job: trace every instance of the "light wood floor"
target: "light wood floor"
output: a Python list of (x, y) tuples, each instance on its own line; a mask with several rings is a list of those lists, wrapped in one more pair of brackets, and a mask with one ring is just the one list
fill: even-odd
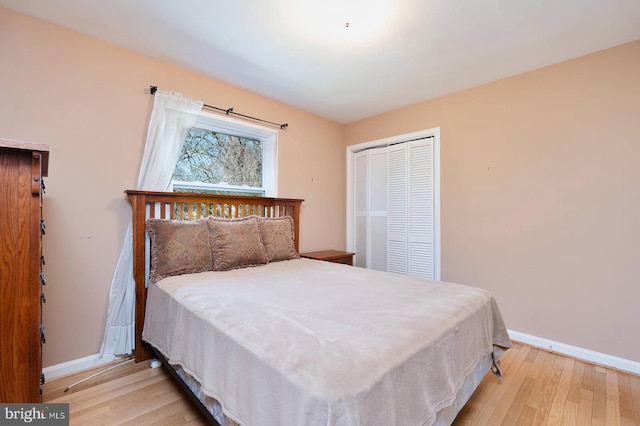
[(508, 351), (502, 361), (503, 379), (498, 381), (492, 374), (488, 374), (454, 422), (454, 426), (469, 425), (607, 425), (640, 425), (640, 377), (597, 366), (514, 342), (514, 348)]
[[(502, 361), (504, 377), (500, 381), (489, 373), (456, 419), (453, 426), (500, 425), (630, 425), (640, 426), (640, 377), (619, 372), (537, 349), (514, 342), (514, 348), (508, 351)], [(45, 402), (66, 402), (70, 404), (70, 425), (204, 425), (207, 421), (163, 368), (150, 369), (147, 362), (137, 364), (129, 363), (79, 385), (64, 393), (65, 388), (76, 381), (90, 375), (106, 366), (49, 381), (45, 384), (43, 398)]]

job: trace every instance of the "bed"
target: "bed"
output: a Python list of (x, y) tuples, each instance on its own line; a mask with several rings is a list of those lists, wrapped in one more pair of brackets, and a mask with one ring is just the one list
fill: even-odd
[(224, 425), (415, 425), (450, 424), (489, 370), (500, 377), (499, 359), (511, 344), (495, 299), (484, 290), (453, 283), (437, 282), (298, 257), (300, 200), (294, 199), (132, 191), (126, 191), (133, 208), (134, 276), (136, 283), (136, 362), (158, 356), (212, 422)]

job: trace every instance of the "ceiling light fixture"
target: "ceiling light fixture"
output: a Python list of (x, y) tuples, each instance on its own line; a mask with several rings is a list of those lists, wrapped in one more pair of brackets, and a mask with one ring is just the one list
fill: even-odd
[(353, 47), (353, 45), (362, 45), (371, 44), (386, 34), (390, 27), (395, 15), (394, 2), (390, 0), (325, 0), (321, 2), (306, 0), (298, 0), (288, 3), (289, 13), (296, 19), (292, 19), (292, 29), (297, 37), (302, 37), (308, 41), (335, 46)]

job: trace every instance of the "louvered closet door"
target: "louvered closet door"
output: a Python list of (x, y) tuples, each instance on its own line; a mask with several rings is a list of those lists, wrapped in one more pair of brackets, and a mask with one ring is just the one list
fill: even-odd
[(353, 166), (354, 174), (353, 184), (354, 198), (354, 250), (356, 254), (354, 260), (354, 265), (366, 268), (368, 256), (367, 257), (368, 232), (367, 228), (368, 218), (367, 212), (369, 185), (368, 180), (369, 178), (368, 155), (367, 151), (363, 151), (354, 154), (354, 162)]
[(388, 148), (388, 217), (387, 240), (387, 271), (406, 275), (408, 272), (408, 213), (407, 209), (408, 191), (408, 173), (407, 148), (406, 143), (392, 146)]
[(387, 271), (387, 148), (375, 148), (354, 154), (355, 230), (355, 266), (364, 267), (383, 271)]
[(434, 174), (433, 155), (433, 138), (408, 143), (408, 180), (409, 184), (408, 193), (408, 275), (426, 278), (434, 279), (434, 199), (433, 178)]
[(434, 261), (434, 172), (433, 137), (421, 140), (394, 145), (388, 148), (388, 271), (431, 279), (435, 278)]

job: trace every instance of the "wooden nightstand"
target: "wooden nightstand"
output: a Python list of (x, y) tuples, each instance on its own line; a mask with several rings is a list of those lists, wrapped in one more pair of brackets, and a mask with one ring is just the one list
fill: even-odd
[(300, 256), (306, 258), (319, 260), (342, 264), (353, 265), (353, 257), (355, 253), (336, 250), (325, 250), (313, 252), (301, 253)]

